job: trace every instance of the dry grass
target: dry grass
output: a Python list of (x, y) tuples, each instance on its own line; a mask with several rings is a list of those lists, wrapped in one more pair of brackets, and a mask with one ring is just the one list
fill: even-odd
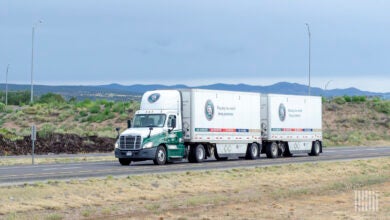
[(340, 105), (332, 102), (330, 103), (324, 103), (323, 108), (323, 129), (324, 141), (326, 146), (386, 146), (390, 145), (390, 115), (378, 112), (372, 107), (372, 102), (356, 103), (347, 103)]
[[(328, 162), (293, 165), (288, 165), (219, 171), (190, 172), (174, 174), (160, 174), (137, 176), (130, 176), (126, 178), (115, 178), (110, 176), (103, 180), (98, 179), (63, 181), (52, 181), (30, 185), (7, 187), (0, 187), (0, 218), (11, 219), (76, 219), (80, 218), (97, 219), (202, 219), (294, 219), (365, 218), (390, 216), (390, 158), (377, 159), (342, 162)], [(353, 191), (362, 189), (374, 190), (380, 192), (380, 211), (375, 213), (359, 213), (354, 211)]]
[[(35, 164), (53, 164), (68, 163), (89, 162), (97, 162), (108, 161), (112, 161), (116, 160), (113, 155), (109, 155), (111, 156), (83, 156), (61, 157), (46, 157), (48, 158), (42, 157), (36, 157), (34, 160)], [(31, 158), (22, 157), (24, 158), (6, 157), (1, 157), (0, 164), (0, 166), (22, 165), (29, 165), (33, 162)]]

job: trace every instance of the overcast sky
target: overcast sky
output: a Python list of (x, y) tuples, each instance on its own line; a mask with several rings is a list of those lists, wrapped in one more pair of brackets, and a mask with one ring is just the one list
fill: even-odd
[(312, 36), (312, 60), (311, 65), (312, 85), (322, 88), (331, 79), (328, 89), (352, 87), (372, 91), (390, 91), (390, 1), (328, 0), (324, 1), (274, 0), (265, 1), (261, 0), (146, 0), (137, 1), (127, 0), (68, 0), (64, 1), (42, 0), (0, 0), (0, 83), (4, 82), (6, 66), (10, 64), (9, 83), (30, 84), (31, 40), (32, 24), (40, 19), (44, 22), (37, 26), (35, 40), (34, 83), (39, 84), (67, 85), (72, 84), (80, 85), (118, 83), (127, 85), (136, 83), (204, 85), (214, 83), (245, 83), (255, 85), (268, 85), (281, 81), (296, 82), (304, 84), (308, 83), (308, 38), (306, 22), (310, 24)]

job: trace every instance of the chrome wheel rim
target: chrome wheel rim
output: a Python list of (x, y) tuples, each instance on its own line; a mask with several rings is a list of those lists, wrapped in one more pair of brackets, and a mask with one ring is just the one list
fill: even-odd
[(202, 149), (200, 148), (202, 147), (198, 147), (197, 151), (198, 159), (200, 160), (204, 158), (204, 154)]
[(253, 143), (251, 150), (253, 156), (257, 156), (257, 148)]
[(320, 149), (319, 151), (319, 144), (317, 143), (315, 143), (315, 152), (318, 153), (319, 153)]
[(277, 155), (278, 151), (277, 153), (278, 150), (277, 145), (273, 144), (271, 148), (272, 153), (273, 155)]
[(159, 150), (158, 155), (158, 160), (160, 161), (164, 161), (165, 157), (165, 152), (164, 154), (163, 150)]

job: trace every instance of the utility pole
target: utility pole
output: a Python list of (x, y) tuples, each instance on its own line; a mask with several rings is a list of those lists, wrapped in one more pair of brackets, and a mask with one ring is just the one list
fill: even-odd
[(37, 22), (33, 24), (32, 29), (32, 43), (31, 60), (31, 90), (30, 94), (31, 92), (31, 97), (30, 102), (32, 105), (33, 101), (33, 77), (34, 61), (34, 40), (35, 30), (38, 24), (42, 23), (42, 20), (41, 20), (37, 21)]
[(310, 93), (311, 87), (311, 36), (310, 27), (308, 23), (305, 23), (307, 27), (308, 34), (309, 40), (309, 61), (308, 65), (309, 77), (308, 90), (308, 94), (310, 97), (311, 91)]
[(7, 107), (8, 103), (8, 76), (9, 66), (10, 66), (8, 63), (6, 71), (6, 91), (5, 104)]

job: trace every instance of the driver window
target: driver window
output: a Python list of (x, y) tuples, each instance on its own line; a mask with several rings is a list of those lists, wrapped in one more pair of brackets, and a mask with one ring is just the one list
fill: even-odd
[(173, 124), (173, 123), (171, 122), (176, 121), (176, 116), (174, 115), (169, 115), (167, 127), (168, 125), (168, 128), (171, 128)]

